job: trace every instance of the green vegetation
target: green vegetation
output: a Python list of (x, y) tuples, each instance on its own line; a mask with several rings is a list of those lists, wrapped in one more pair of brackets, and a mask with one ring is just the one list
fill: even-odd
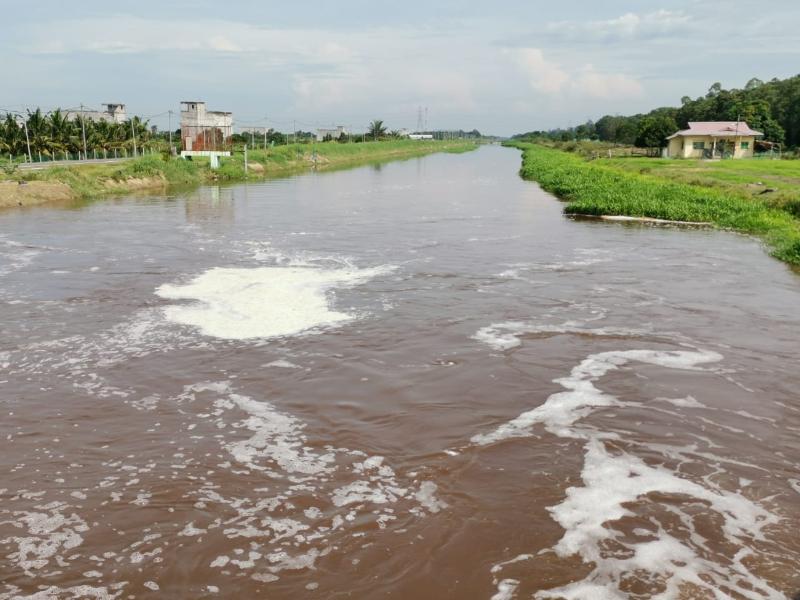
[[(717, 227), (757, 235), (764, 239), (774, 257), (793, 264), (800, 264), (800, 221), (791, 213), (791, 209), (777, 206), (750, 193), (731, 189), (732, 180), (745, 181), (748, 171), (769, 163), (765, 161), (726, 161), (717, 173), (721, 185), (699, 185), (671, 176), (670, 165), (664, 165), (661, 176), (627, 167), (627, 163), (635, 161), (640, 165), (655, 164), (651, 159), (632, 159), (587, 161), (576, 155), (528, 143), (515, 142), (508, 144), (523, 150), (522, 177), (536, 181), (546, 190), (567, 201), (565, 213), (589, 215), (620, 215), (692, 222), (708, 222)], [(779, 177), (797, 171), (770, 166)], [(691, 161), (669, 161), (678, 164)], [(773, 160), (772, 165), (784, 164)], [(738, 164), (744, 166), (737, 172)]]
[(583, 124), (565, 129), (554, 129), (547, 131), (533, 131), (513, 137), (525, 141), (546, 139), (554, 141), (585, 140), (595, 140), (642, 147), (660, 147), (664, 145), (664, 137), (687, 127), (689, 121), (746, 121), (752, 128), (765, 133), (765, 140), (782, 144), (791, 148), (800, 148), (800, 75), (783, 80), (775, 79), (765, 83), (755, 78), (751, 79), (743, 89), (724, 90), (719, 83), (714, 83), (709, 89), (707, 94), (694, 100), (685, 95), (681, 100), (681, 106), (656, 108), (648, 113), (628, 116), (606, 115), (594, 122), (590, 120)]
[(800, 217), (800, 160), (734, 160), (708, 161), (696, 159), (677, 160), (673, 159), (623, 158), (597, 160), (596, 164), (628, 172), (645, 174), (660, 178), (692, 185), (718, 189), (728, 195), (735, 196), (762, 203), (769, 207), (784, 210), (796, 217)]
[(369, 137), (373, 140), (377, 140), (382, 138), (386, 136), (387, 130), (382, 120), (373, 120), (369, 125), (367, 132), (368, 137)]
[[(248, 172), (244, 168), (244, 154), (236, 152), (233, 157), (221, 159), (221, 169), (211, 171), (208, 159), (183, 160), (171, 157), (169, 153), (155, 154), (115, 164), (82, 164), (71, 166), (57, 166), (40, 170), (8, 169), (0, 175), (0, 186), (10, 182), (39, 182), (35, 188), (40, 197), (31, 197), (33, 186), (7, 186), (0, 195), (0, 207), (46, 202), (49, 192), (63, 191), (65, 185), (73, 198), (91, 198), (113, 193), (128, 193), (139, 190), (150, 190), (168, 186), (189, 185), (227, 181), (257, 180), (269, 177), (279, 177), (315, 168), (322, 170), (407, 158), (438, 152), (465, 152), (477, 147), (473, 141), (418, 141), (406, 139), (348, 144), (329, 142), (314, 144), (293, 144), (248, 152)], [(52, 184), (51, 188), (40, 184)]]
[(29, 142), (31, 157), (34, 161), (76, 158), (84, 153), (84, 140), (89, 157), (132, 156), (135, 147), (138, 153), (144, 149), (156, 149), (167, 144), (148, 128), (147, 122), (135, 117), (123, 123), (118, 123), (100, 120), (96, 121), (78, 115), (73, 119), (59, 109), (45, 115), (38, 109), (25, 115), (7, 113), (0, 123), (0, 154), (27, 157)]

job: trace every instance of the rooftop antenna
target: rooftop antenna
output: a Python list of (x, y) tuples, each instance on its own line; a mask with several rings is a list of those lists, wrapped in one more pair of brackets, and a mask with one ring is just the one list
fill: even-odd
[(422, 106), (418, 106), (417, 125), (417, 132), (422, 132), (424, 128), (423, 114), (423, 110)]

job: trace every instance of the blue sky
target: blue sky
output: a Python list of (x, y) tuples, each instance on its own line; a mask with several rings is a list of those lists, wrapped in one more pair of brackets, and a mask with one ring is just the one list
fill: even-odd
[(652, 1), (556, 2), (501, 0), (493, 2), (420, 1), (386, 2), (355, 0), (287, 2), (138, 0), (134, 3), (39, 0), (35, 3), (0, 0), (2, 75), (0, 108), (96, 106), (105, 101), (124, 101), (131, 112), (152, 117), (153, 122), (165, 128), (167, 109), (178, 110), (181, 99), (205, 99), (211, 109), (232, 111), (239, 126), (267, 124), (287, 131), (295, 120), (304, 129), (343, 123), (359, 131), (371, 119), (382, 118), (390, 128), (416, 127), (418, 106), (427, 107), (429, 128), (468, 128), (500, 134), (575, 124), (607, 114), (626, 114), (678, 103), (682, 95), (701, 96), (714, 81), (741, 88), (749, 78), (785, 77), (800, 73), (800, 1)]

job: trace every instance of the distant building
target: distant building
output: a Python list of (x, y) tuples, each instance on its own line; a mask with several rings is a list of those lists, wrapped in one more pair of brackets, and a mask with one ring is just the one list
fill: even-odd
[(763, 133), (751, 129), (746, 122), (737, 122), (690, 122), (688, 129), (679, 131), (667, 138), (668, 142), (666, 153), (667, 157), (680, 158), (745, 158), (753, 156), (756, 137), (763, 137)]
[(329, 137), (334, 140), (337, 140), (344, 135), (346, 136), (350, 134), (344, 126), (340, 125), (333, 129), (324, 128), (317, 129), (316, 138), (317, 141), (322, 141)]
[(208, 152), (227, 152), (231, 149), (233, 129), (233, 118), (231, 112), (207, 111), (205, 102), (199, 101), (182, 101), (181, 106), (181, 125), (182, 155), (201, 155)]
[(126, 105), (121, 103), (105, 103), (101, 105), (105, 109), (100, 111), (85, 109), (70, 109), (65, 112), (65, 115), (68, 120), (73, 121), (82, 116), (87, 119), (95, 121), (106, 121), (120, 124), (127, 121)]
[(263, 135), (272, 131), (272, 128), (266, 127), (253, 126), (251, 127), (243, 127), (239, 128), (239, 134), (246, 134)]
[(416, 133), (412, 133), (408, 135), (409, 139), (416, 140), (432, 140), (434, 135), (430, 134)]

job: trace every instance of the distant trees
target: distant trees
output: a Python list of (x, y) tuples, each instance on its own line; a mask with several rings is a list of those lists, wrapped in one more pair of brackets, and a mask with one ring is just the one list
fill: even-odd
[(638, 124), (636, 137), (634, 143), (637, 147), (646, 148), (661, 148), (667, 145), (666, 138), (676, 132), (678, 128), (674, 118), (666, 114), (657, 115), (644, 117)]
[(65, 154), (77, 155), (84, 153), (84, 130), (87, 153), (112, 153), (116, 150), (120, 153), (133, 151), (135, 137), (137, 148), (141, 149), (153, 143), (156, 138), (146, 122), (137, 117), (122, 123), (84, 118), (79, 115), (74, 119), (69, 119), (66, 114), (59, 109), (45, 114), (38, 108), (34, 111), (27, 111), (27, 115), (7, 113), (0, 123), (0, 149), (4, 154), (27, 155), (29, 146), (32, 156), (52, 159), (61, 158)]
[(371, 122), (368, 127), (367, 134), (370, 137), (374, 140), (378, 140), (386, 136), (387, 132), (387, 129), (384, 125), (382, 120), (378, 120), (376, 119)]
[(755, 78), (750, 79), (743, 89), (725, 89), (718, 82), (711, 85), (706, 95), (693, 99), (683, 95), (679, 107), (665, 107), (654, 109), (648, 113), (625, 116), (606, 114), (593, 123), (589, 121), (576, 127), (526, 133), (516, 137), (543, 137), (555, 140), (593, 139), (591, 132), (593, 128), (596, 139), (624, 145), (641, 145), (652, 148), (653, 135), (663, 133), (667, 126), (675, 126), (667, 135), (688, 127), (689, 121), (746, 121), (752, 128), (765, 133), (765, 140), (784, 144), (789, 147), (800, 147), (800, 75), (783, 80), (775, 79), (765, 82)]

